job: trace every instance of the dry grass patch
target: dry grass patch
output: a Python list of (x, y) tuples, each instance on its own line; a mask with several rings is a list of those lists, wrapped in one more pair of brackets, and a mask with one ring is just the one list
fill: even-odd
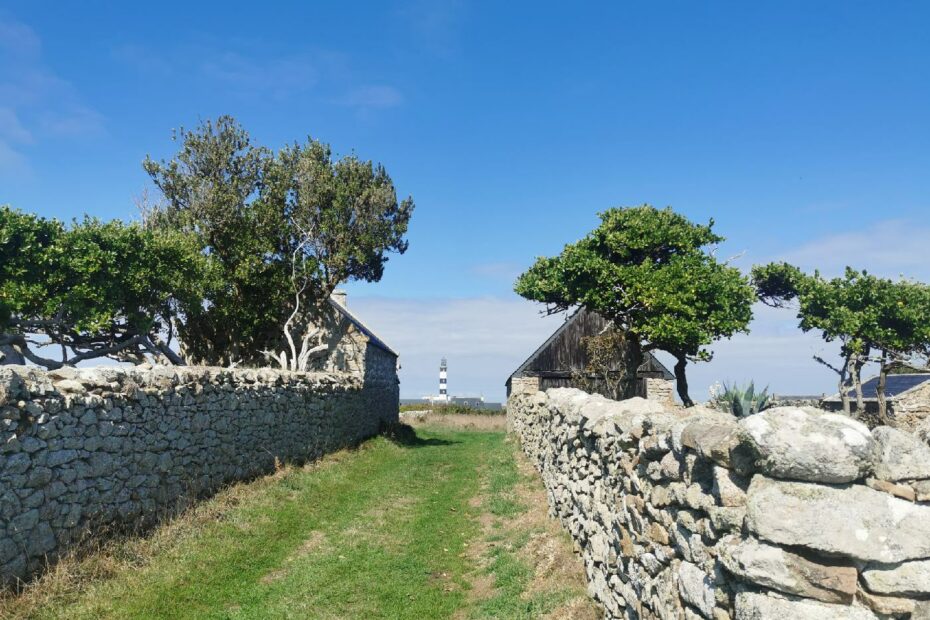
[(492, 432), (506, 430), (506, 416), (502, 414), (498, 415), (458, 414), (442, 414), (430, 413), (425, 415), (405, 417), (403, 421), (415, 427), (431, 427), (455, 430), (478, 431)]
[(478, 568), (471, 577), (472, 590), (468, 593), (474, 608), (468, 613), (459, 614), (456, 618), (550, 618), (554, 620), (594, 620), (602, 615), (587, 595), (581, 559), (573, 553), (570, 541), (557, 522), (548, 518), (548, 506), (544, 489), (535, 470), (509, 439), (501, 454), (491, 455), (481, 470), (482, 491), (472, 504), (480, 508), (479, 520), (481, 535), (467, 549), (468, 557)]

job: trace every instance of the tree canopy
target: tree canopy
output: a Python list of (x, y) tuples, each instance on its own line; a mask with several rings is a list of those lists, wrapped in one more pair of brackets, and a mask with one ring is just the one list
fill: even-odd
[(399, 202), (392, 181), (384, 168), (351, 155), (335, 160), (329, 146), (311, 138), (303, 144), (292, 144), (276, 153), (252, 144), (247, 132), (231, 117), (220, 117), (216, 122), (206, 121), (193, 131), (181, 131), (175, 136), (182, 146), (173, 160), (158, 162), (148, 158), (143, 165), (167, 201), (148, 218), (151, 227), (190, 233), (198, 240), (201, 250), (216, 263), (220, 285), (207, 292), (205, 302), (185, 308), (179, 326), (185, 357), (201, 363), (227, 365), (234, 362), (255, 365), (270, 356), (291, 368), (303, 369), (297, 360), (306, 361), (315, 333), (311, 325), (325, 320), (326, 300), (339, 284), (350, 280), (379, 281), (390, 252), (404, 253), (408, 245), (404, 237), (415, 205), (410, 197)]
[[(835, 371), (839, 377), (839, 391), (846, 413), (850, 412), (849, 389), (856, 393), (858, 413), (864, 413), (861, 373), (864, 365), (870, 361), (879, 362), (881, 379), (896, 365), (910, 361), (914, 357), (926, 357), (930, 351), (930, 286), (909, 280), (893, 281), (847, 267), (843, 276), (827, 279), (818, 272), (806, 274), (796, 267), (785, 262), (753, 267), (752, 280), (761, 300), (769, 305), (782, 307), (792, 302), (796, 303), (800, 329), (804, 331), (818, 330), (826, 342), (840, 342), (841, 364), (835, 365), (818, 355), (815, 359)], [(879, 393), (881, 413), (884, 417), (883, 394)]]
[[(0, 206), (0, 345), (9, 345), (30, 361), (50, 368), (102, 356), (139, 361), (147, 354), (158, 357), (177, 358), (169, 345), (172, 337), (171, 320), (180, 305), (191, 305), (199, 300), (210, 277), (208, 261), (199, 253), (192, 239), (179, 233), (145, 230), (140, 225), (89, 218), (69, 225)], [(53, 359), (39, 354), (36, 348), (51, 345), (59, 349), (60, 355)]]
[[(69, 225), (0, 207), (0, 347), (50, 368), (102, 356), (138, 361), (147, 355), (177, 363), (260, 365), (270, 358), (293, 370), (306, 370), (313, 355), (324, 351), (330, 296), (338, 285), (349, 280), (379, 281), (390, 252), (403, 253), (407, 250), (406, 232), (414, 207), (411, 198), (398, 201), (392, 180), (383, 167), (352, 155), (335, 159), (329, 146), (311, 138), (275, 152), (252, 144), (247, 132), (228, 115), (175, 135), (181, 148), (172, 160), (157, 162), (148, 157), (143, 165), (165, 200), (145, 207), (141, 225), (87, 218)], [(50, 344), (61, 349), (55, 359), (38, 353)], [(180, 340), (181, 356), (169, 346), (176, 336)]]
[(560, 312), (579, 305), (599, 313), (626, 336), (625, 341), (634, 348), (638, 367), (643, 352), (656, 349), (668, 352), (676, 358), (675, 372), (679, 396), (685, 405), (690, 405), (685, 368), (689, 361), (707, 361), (713, 356), (706, 347), (715, 341), (746, 330), (752, 317), (753, 289), (739, 270), (717, 260), (708, 247), (724, 240), (713, 231), (713, 220), (706, 225), (696, 224), (668, 208), (660, 210), (648, 205), (614, 209), (600, 213), (601, 225), (580, 241), (566, 246), (559, 256), (541, 258), (516, 280), (515, 291), (523, 297), (546, 304), (548, 312)]

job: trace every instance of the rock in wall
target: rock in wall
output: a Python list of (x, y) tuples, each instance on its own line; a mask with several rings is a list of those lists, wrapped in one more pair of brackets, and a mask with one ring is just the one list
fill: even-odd
[(509, 423), (543, 477), (552, 510), (572, 536), (584, 560), (591, 594), (603, 607), (607, 618), (742, 620), (930, 618), (930, 447), (915, 435), (885, 426), (870, 430), (849, 418), (810, 408), (781, 407), (742, 419), (701, 407), (675, 409), (637, 398), (618, 402), (564, 387), (537, 394), (514, 394), (507, 404)]
[(272, 471), (277, 463), (308, 461), (371, 436), (398, 417), (397, 380), (388, 359), (380, 370), (366, 375), (186, 367), (162, 367), (146, 370), (114, 368), (66, 369), (47, 372), (21, 366), (0, 366), (0, 582), (8, 583), (32, 574), (89, 535), (111, 526), (131, 528), (156, 522), (159, 517), (193, 499), (211, 493), (224, 484)]

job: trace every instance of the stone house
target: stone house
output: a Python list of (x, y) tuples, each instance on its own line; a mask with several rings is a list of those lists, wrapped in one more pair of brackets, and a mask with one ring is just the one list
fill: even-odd
[[(600, 334), (609, 323), (598, 313), (581, 308), (575, 312), (510, 375), (506, 382), (507, 394), (534, 392), (560, 387), (586, 387), (588, 392), (606, 393), (606, 385), (595, 376), (592, 385), (583, 386), (577, 385), (579, 374), (584, 372), (590, 360), (584, 342), (585, 338)], [(674, 403), (675, 386), (674, 375), (653, 355), (647, 352), (637, 374), (636, 395), (669, 404)], [(621, 372), (623, 361), (619, 354), (608, 372)]]
[[(913, 432), (917, 430), (921, 423), (930, 417), (930, 372), (887, 375), (885, 392), (888, 405), (889, 422), (892, 426)], [(865, 418), (871, 420), (878, 412), (878, 403), (876, 392), (879, 377), (873, 377), (864, 382), (862, 386), (864, 396)], [(823, 408), (832, 411), (842, 411), (842, 402), (839, 392), (821, 401)], [(849, 390), (851, 412), (856, 412), (857, 405), (854, 390)]]
[(325, 355), (315, 360), (313, 369), (331, 372), (348, 372), (360, 375), (366, 383), (392, 384), (399, 395), (397, 371), (398, 367), (398, 354), (392, 349), (355, 315), (347, 308), (347, 295), (341, 291), (334, 294), (329, 302), (336, 312), (336, 327), (330, 330), (327, 342), (329, 348)]

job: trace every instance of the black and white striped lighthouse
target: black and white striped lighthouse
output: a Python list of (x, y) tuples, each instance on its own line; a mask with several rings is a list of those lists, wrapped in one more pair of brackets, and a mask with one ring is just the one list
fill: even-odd
[(447, 401), (449, 400), (447, 388), (447, 362), (445, 358), (442, 358), (439, 370), (439, 401)]

